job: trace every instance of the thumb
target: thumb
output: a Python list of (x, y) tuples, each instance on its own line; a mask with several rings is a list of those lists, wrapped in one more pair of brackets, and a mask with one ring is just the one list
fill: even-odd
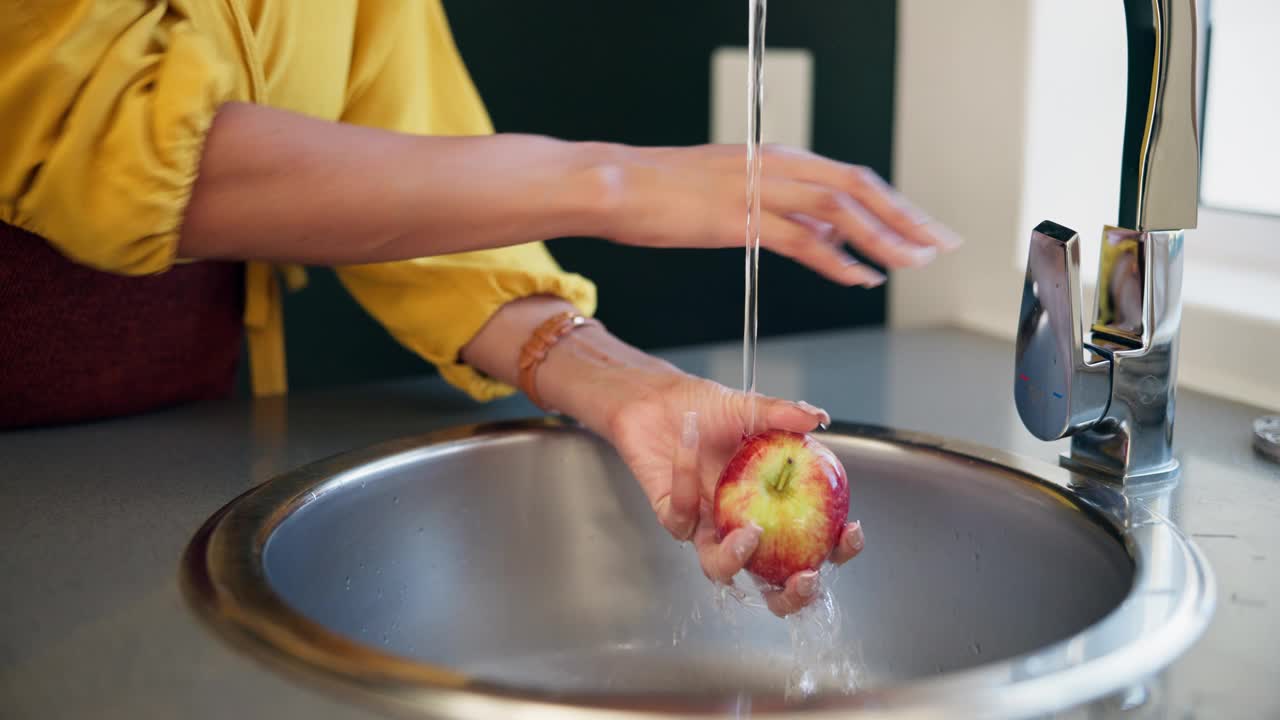
[(759, 432), (772, 429), (803, 433), (811, 432), (820, 426), (824, 428), (830, 425), (831, 417), (826, 411), (802, 401), (797, 402), (757, 395), (753, 422), (750, 395), (738, 394), (736, 398), (743, 429), (748, 432)]

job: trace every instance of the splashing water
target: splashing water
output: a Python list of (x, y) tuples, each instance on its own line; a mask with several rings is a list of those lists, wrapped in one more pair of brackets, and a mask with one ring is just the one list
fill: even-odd
[[(747, 634), (767, 630), (767, 623), (785, 623), (790, 649), (777, 648), (773, 653), (786, 677), (784, 695), (786, 701), (800, 701), (819, 692), (853, 694), (861, 685), (863, 664), (859, 646), (843, 638), (843, 611), (837, 597), (824, 587), (808, 607), (781, 620), (771, 614), (760, 590), (743, 589), (744, 579), (741, 575), (735, 585), (708, 584), (709, 596), (696, 597), (689, 613), (675, 624), (672, 644), (677, 645), (689, 639), (691, 627), (703, 625), (702, 605), (707, 604), (716, 623), (710, 630), (728, 632), (732, 638), (732, 649), (735, 655), (748, 654)], [(822, 575), (828, 576), (834, 567), (825, 566)]]
[(841, 641), (843, 614), (840, 604), (832, 593), (824, 588), (809, 607), (786, 618), (791, 644), (791, 668), (787, 679), (786, 698), (790, 700), (807, 698), (819, 690), (825, 690), (850, 694), (857, 691), (860, 683), (859, 668), (862, 664), (858, 652)]

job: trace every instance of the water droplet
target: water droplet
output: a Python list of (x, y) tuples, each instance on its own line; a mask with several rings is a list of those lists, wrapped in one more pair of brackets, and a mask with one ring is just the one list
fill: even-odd
[(349, 591), (351, 588), (352, 581), (350, 576), (345, 577), (345, 589)]
[(399, 504), (400, 501), (398, 496), (394, 496), (393, 499), (393, 504)]
[(383, 633), (382, 636), (382, 643), (385, 645), (389, 644), (389, 637), (387, 633)]
[(420, 534), (424, 532), (424, 527), (419, 527), (416, 531)]
[(379, 589), (376, 594), (377, 599), (381, 599), (383, 596), (383, 590)]
[(981, 655), (982, 651), (982, 647), (980, 643), (975, 640), (971, 645), (970, 649), (973, 655)]

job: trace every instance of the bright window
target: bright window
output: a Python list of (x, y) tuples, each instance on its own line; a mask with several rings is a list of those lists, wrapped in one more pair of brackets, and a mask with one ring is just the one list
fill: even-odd
[(1208, 66), (1205, 87), (1201, 193), (1203, 204), (1211, 208), (1280, 216), (1280, 41), (1280, 3), (1275, 0), (1211, 0), (1206, 53)]
[(1203, 59), (1205, 63), (1201, 155), (1201, 210), (1197, 229), (1190, 231), (1185, 300), (1216, 306), (1222, 311), (1280, 321), (1280, 43), (1280, 3), (1275, 0), (1208, 0)]

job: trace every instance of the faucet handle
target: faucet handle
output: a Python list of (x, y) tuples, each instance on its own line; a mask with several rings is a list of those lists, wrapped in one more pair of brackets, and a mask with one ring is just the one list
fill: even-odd
[(1031, 433), (1041, 440), (1056, 440), (1090, 427), (1104, 416), (1109, 405), (1111, 360), (1107, 351), (1084, 344), (1082, 325), (1083, 312), (1079, 279), (1079, 237), (1075, 231), (1050, 221), (1039, 223), (1032, 234), (1018, 322), (1015, 356), (1015, 403), (1022, 421)]

